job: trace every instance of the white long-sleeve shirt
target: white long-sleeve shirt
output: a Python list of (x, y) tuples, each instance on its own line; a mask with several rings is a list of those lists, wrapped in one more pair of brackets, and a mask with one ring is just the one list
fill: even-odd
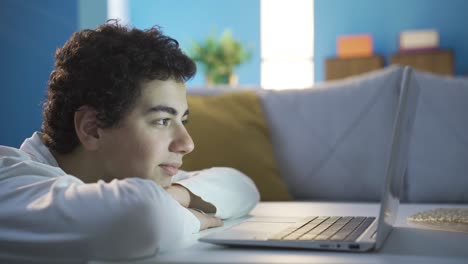
[[(40, 138), (37, 132), (32, 137), (25, 140), (20, 149), (0, 146), (0, 260), (56, 260), (78, 262), (90, 259), (128, 259), (153, 256), (159, 251), (170, 248), (186, 237), (199, 231), (200, 223), (198, 219), (169, 195), (164, 189), (151, 180), (132, 178), (87, 184), (75, 177), (64, 172)], [(246, 215), (259, 202), (259, 194), (253, 182), (247, 176), (236, 170), (228, 168), (214, 168), (195, 172), (181, 172), (173, 177), (173, 181), (184, 186), (196, 195), (215, 206), (217, 210), (215, 216), (224, 219)]]

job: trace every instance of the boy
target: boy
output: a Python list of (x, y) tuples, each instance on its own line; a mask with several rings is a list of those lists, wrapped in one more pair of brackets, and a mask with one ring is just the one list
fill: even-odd
[(55, 67), (50, 76), (47, 99), (44, 105), (42, 131), (25, 140), (20, 149), (0, 146), (0, 260), (79, 261), (91, 259), (128, 259), (152, 256), (159, 251), (172, 247), (187, 236), (200, 230), (222, 225), (221, 219), (243, 216), (255, 206), (259, 199), (258, 191), (252, 181), (239, 171), (227, 168), (214, 168), (192, 173), (179, 171), (183, 156), (193, 151), (194, 144), (184, 125), (188, 120), (189, 113), (184, 82), (195, 74), (196, 68), (194, 62), (180, 51), (177, 41), (164, 35), (155, 27), (145, 31), (121, 26), (115, 22), (102, 25), (95, 30), (85, 30), (75, 33), (56, 53)]

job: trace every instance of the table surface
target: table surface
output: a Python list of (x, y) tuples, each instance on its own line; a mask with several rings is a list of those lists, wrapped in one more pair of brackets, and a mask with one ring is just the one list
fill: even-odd
[[(226, 221), (224, 227), (206, 230), (189, 238), (182, 242), (173, 250), (159, 253), (156, 257), (134, 263), (443, 263), (447, 264), (454, 263), (468, 263), (468, 233), (451, 232), (432, 230), (422, 227), (409, 225), (406, 221), (406, 217), (420, 211), (443, 207), (459, 207), (468, 208), (468, 204), (400, 204), (398, 214), (397, 221), (393, 230), (382, 248), (377, 252), (360, 253), (352, 252), (338, 252), (297, 249), (251, 248), (236, 248), (219, 246), (198, 242), (198, 238), (209, 233), (231, 226), (243, 220), (241, 219)], [(256, 217), (273, 216), (304, 217), (314, 215), (344, 215), (357, 215), (378, 216), (379, 210), (379, 203), (341, 203), (307, 202), (262, 202), (249, 214)]]

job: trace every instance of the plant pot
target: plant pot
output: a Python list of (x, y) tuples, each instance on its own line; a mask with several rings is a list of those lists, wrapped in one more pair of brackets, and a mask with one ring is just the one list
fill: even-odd
[(238, 81), (239, 79), (237, 75), (233, 73), (233, 75), (232, 73), (229, 77), (229, 86), (233, 87), (237, 87), (238, 85)]
[(232, 87), (234, 87), (238, 86), (238, 77), (236, 74), (232, 73), (233, 74), (225, 75), (217, 75), (205, 74), (205, 85), (207, 86), (224, 85), (228, 85)]

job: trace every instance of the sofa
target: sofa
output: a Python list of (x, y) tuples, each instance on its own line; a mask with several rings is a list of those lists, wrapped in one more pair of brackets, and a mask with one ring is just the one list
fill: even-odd
[[(384, 69), (338, 81), (320, 83), (311, 88), (284, 90), (218, 88), (188, 89), (188, 100), (190, 112), (190, 121), (187, 127), (195, 142), (195, 151), (184, 158), (183, 170), (195, 170), (218, 166), (234, 167), (251, 177), (257, 185), (263, 201), (303, 200), (320, 201), (344, 201), (375, 202), (380, 200), (393, 123), (396, 111), (403, 68), (399, 66), (391, 66)], [(411, 141), (408, 165), (403, 184), (402, 202), (419, 203), (468, 203), (468, 90), (468, 79), (444, 77), (413, 70), (413, 85), (420, 86), (420, 93)]]

